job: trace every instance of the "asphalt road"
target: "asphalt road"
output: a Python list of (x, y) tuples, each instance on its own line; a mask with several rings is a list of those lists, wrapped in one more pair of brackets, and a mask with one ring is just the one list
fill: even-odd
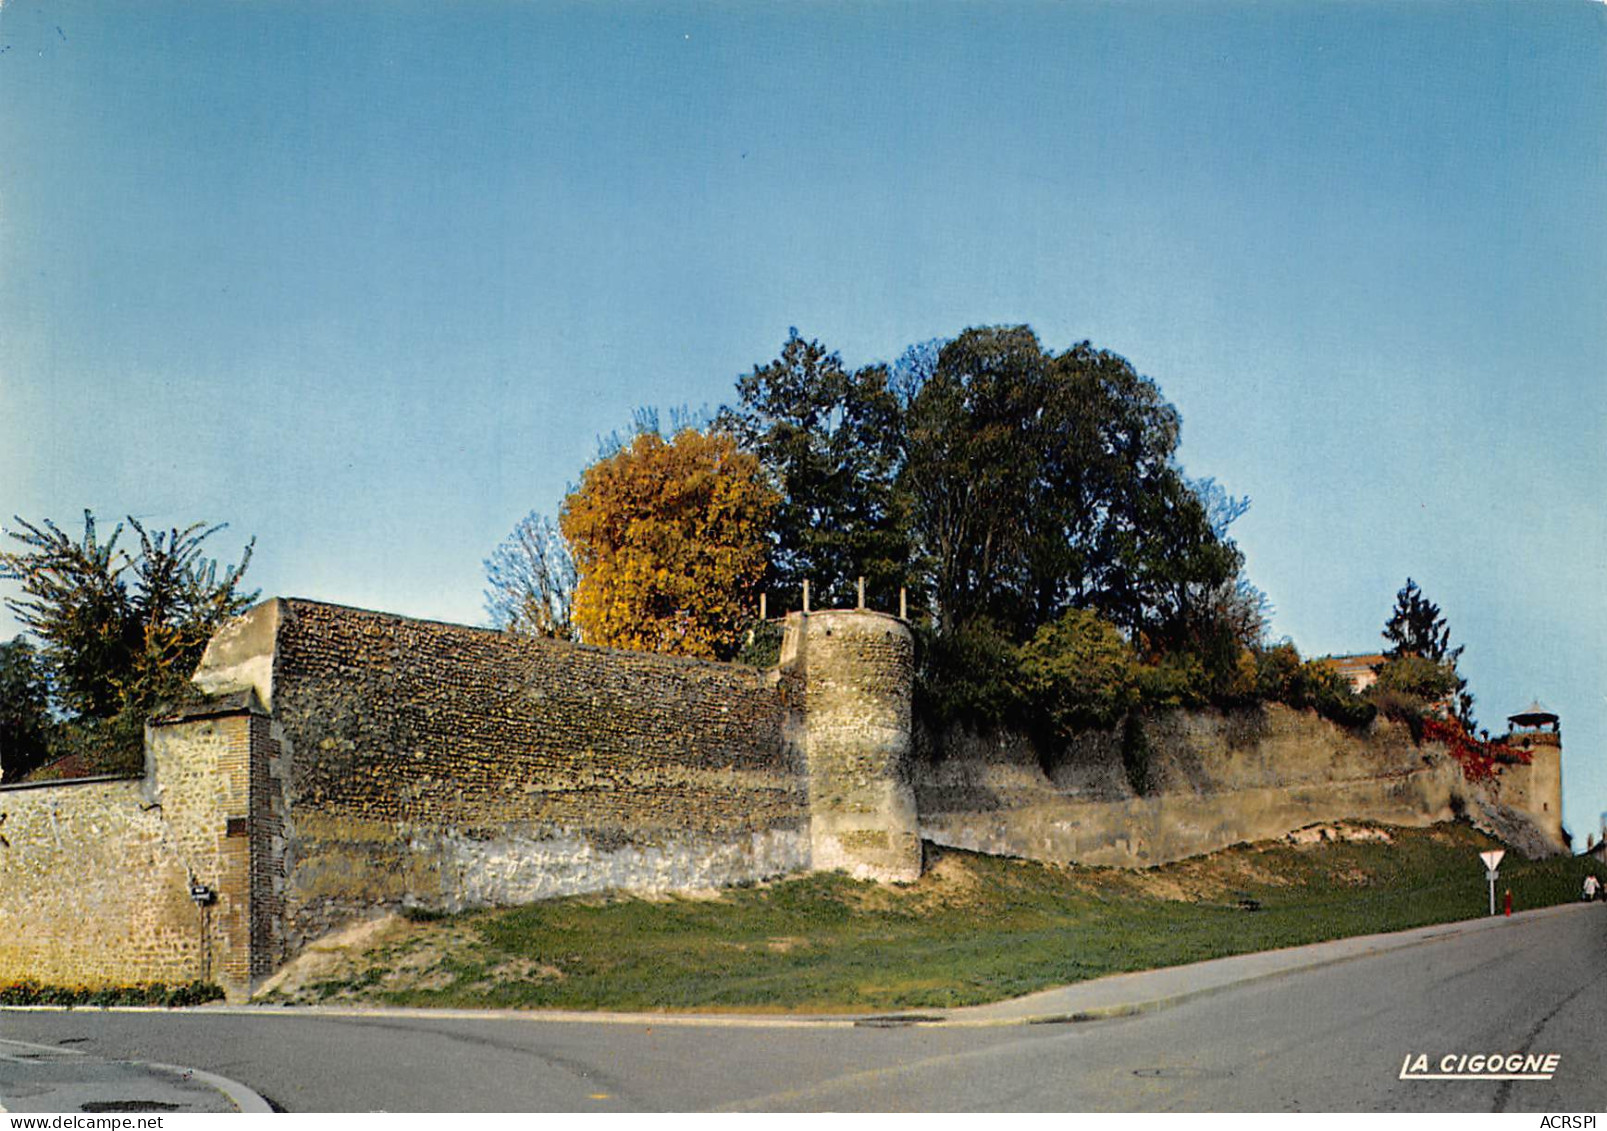
[[(1105, 1021), (1000, 1027), (687, 1025), (646, 1018), (628, 1023), (547, 1020), (525, 1015), (457, 1019), (428, 1013), (362, 1018), (286, 1010), (243, 1013), (0, 1012), (0, 1039), (61, 1046), (108, 1060), (135, 1059), (190, 1066), (240, 1081), (290, 1111), (763, 1110), (1602, 1111), (1607, 1105), (1607, 906), (1515, 918), (1495, 929), (1449, 935), (1404, 948), (1240, 986), (1158, 1011)], [(1408, 1056), (1460, 1054), (1558, 1054), (1552, 1080), (1400, 1080)], [(0, 1058), (0, 1105), (14, 1078)]]

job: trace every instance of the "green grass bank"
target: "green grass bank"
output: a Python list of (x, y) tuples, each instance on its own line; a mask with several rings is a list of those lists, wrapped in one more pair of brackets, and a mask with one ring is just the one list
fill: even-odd
[[(1307, 831), (1301, 838), (1251, 845), (1140, 872), (1046, 865), (927, 846), (927, 872), (916, 884), (884, 886), (823, 873), (695, 898), (578, 897), (438, 918), (393, 919), (363, 928), (344, 945), (315, 947), (265, 999), (272, 1001), (430, 1006), (826, 1013), (941, 1008), (983, 1003), (1104, 975), (1481, 916), (1487, 912), (1488, 891), (1477, 852), (1501, 845), (1465, 824), (1415, 830), (1353, 824)], [(1529, 862), (1509, 853), (1500, 884), (1520, 910), (1577, 900), (1586, 870), (1607, 871), (1581, 857)]]

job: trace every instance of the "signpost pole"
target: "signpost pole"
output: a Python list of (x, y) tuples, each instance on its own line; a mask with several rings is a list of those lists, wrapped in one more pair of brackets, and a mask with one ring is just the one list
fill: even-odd
[(1485, 866), (1489, 890), (1490, 909), (1489, 913), (1492, 917), (1496, 915), (1495, 883), (1499, 877), (1498, 866), (1504, 856), (1504, 850), (1497, 849), (1479, 853)]

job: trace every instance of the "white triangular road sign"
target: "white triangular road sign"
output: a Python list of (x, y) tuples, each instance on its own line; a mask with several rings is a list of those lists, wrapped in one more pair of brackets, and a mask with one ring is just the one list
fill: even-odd
[(1480, 856), (1486, 866), (1487, 870), (1492, 871), (1496, 870), (1504, 855), (1504, 850), (1491, 850), (1489, 851), (1481, 852)]

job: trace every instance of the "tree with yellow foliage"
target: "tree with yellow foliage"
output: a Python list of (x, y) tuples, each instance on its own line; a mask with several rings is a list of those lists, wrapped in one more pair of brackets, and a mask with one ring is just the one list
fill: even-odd
[(560, 528), (571, 549), (578, 572), (572, 615), (583, 641), (603, 646), (718, 659), (734, 656), (753, 609), (766, 566), (769, 524), (780, 499), (766, 480), (757, 458), (740, 450), (735, 439), (725, 433), (683, 428), (668, 440), (656, 431), (640, 431), (630, 444), (591, 465), (561, 507)]

